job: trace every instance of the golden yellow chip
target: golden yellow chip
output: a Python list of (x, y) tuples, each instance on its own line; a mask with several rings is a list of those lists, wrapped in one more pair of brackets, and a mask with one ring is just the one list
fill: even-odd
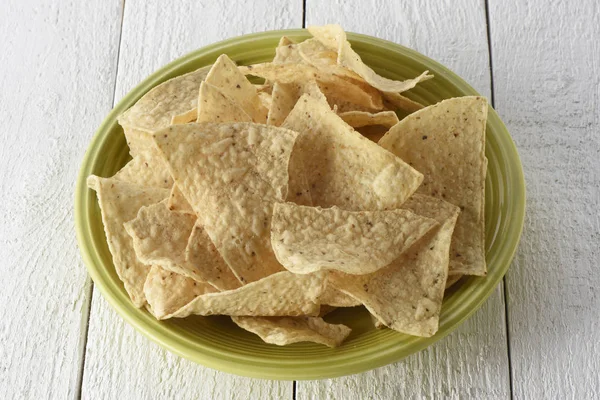
[(145, 206), (160, 202), (168, 196), (168, 189), (141, 186), (121, 181), (111, 178), (102, 178), (91, 175), (88, 179), (88, 186), (96, 191), (102, 215), (102, 219), (109, 249), (112, 255), (115, 269), (134, 305), (139, 308), (143, 306), (146, 302), (143, 288), (149, 268), (138, 260), (135, 255), (132, 239), (123, 228), (124, 223), (135, 218), (139, 209)]
[(283, 269), (274, 256), (270, 243), (270, 226), (273, 204), (288, 197), (288, 163), (298, 133), (285, 129), (249, 123), (231, 124), (196, 124), (176, 125), (155, 134), (155, 140), (166, 161), (179, 189), (200, 218), (200, 222), (214, 243), (219, 252), (241, 282), (253, 282)]
[(236, 289), (217, 293), (210, 293), (196, 297), (193, 301), (171, 315), (166, 317), (182, 318), (191, 315), (219, 315), (242, 316), (318, 316), (320, 309), (319, 298), (325, 286), (323, 273), (298, 275), (284, 271), (269, 276)]
[(232, 319), (234, 323), (240, 327), (257, 335), (267, 343), (279, 345), (281, 346), (301, 342), (312, 342), (325, 345), (329, 347), (337, 347), (346, 339), (352, 330), (343, 324), (331, 324), (318, 317), (250, 317), (234, 316)]
[(484, 196), (486, 169), (485, 146), (485, 135), (488, 106), (486, 98), (471, 96), (445, 100), (437, 104), (423, 109), (408, 116), (390, 130), (379, 142), (382, 147), (399, 156), (423, 173), (425, 177), (419, 193), (441, 198), (461, 208), (451, 246), (450, 270), (451, 274), (486, 275), (485, 252), (485, 239)]
[(395, 112), (391, 111), (384, 111), (376, 113), (372, 113), (361, 111), (346, 111), (338, 114), (342, 120), (354, 128), (356, 128), (373, 125), (381, 125), (385, 127), (390, 128), (400, 121), (399, 120)]
[(330, 273), (330, 280), (336, 288), (360, 301), (376, 318), (392, 329), (412, 335), (428, 337), (434, 335), (437, 330), (448, 270), (449, 250), (452, 233), (459, 211), (457, 207), (449, 203), (430, 197), (416, 194), (403, 205), (408, 209), (425, 216), (436, 219), (440, 224), (408, 251), (385, 268), (371, 274), (363, 275), (349, 275), (336, 271)]
[(289, 271), (301, 274), (324, 270), (335, 270), (358, 275), (372, 273), (388, 265), (397, 258), (437, 224), (434, 220), (417, 215), (407, 210), (400, 209), (385, 211), (348, 211), (335, 207), (325, 209), (314, 207), (299, 206), (292, 203), (275, 204), (271, 226), (271, 242), (278, 261)]
[(294, 152), (304, 157), (303, 163), (314, 206), (329, 207), (336, 205), (347, 210), (373, 210), (396, 209), (417, 189), (423, 178), (422, 174), (397, 157), (365, 138), (355, 131), (330, 109), (328, 103), (303, 95), (282, 126), (300, 132)]
[[(204, 239), (193, 232), (196, 224), (196, 216), (184, 213), (170, 211), (164, 202), (141, 208), (137, 214), (136, 218), (124, 224), (124, 228), (133, 240), (133, 246), (137, 257), (139, 261), (149, 266), (157, 265), (164, 269), (193, 279), (200, 282), (207, 282), (220, 290), (234, 289), (241, 285), (215, 249), (211, 241), (207, 237)], [(187, 257), (187, 250), (189, 240), (193, 240), (194, 250), (194, 257)]]
[(163, 269), (157, 266), (152, 266), (147, 276), (144, 286), (144, 291), (148, 304), (149, 311), (158, 319), (162, 319), (168, 315), (176, 311), (190, 302), (196, 297), (203, 294), (216, 292), (217, 290), (211, 285), (207, 283), (202, 283), (190, 278)]

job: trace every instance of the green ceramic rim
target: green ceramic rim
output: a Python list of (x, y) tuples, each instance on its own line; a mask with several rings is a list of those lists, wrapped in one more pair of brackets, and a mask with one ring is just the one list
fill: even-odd
[[(486, 184), (486, 237), (488, 274), (487, 278), (469, 277), (463, 279), (444, 301), (438, 334), (430, 338), (413, 337), (388, 330), (376, 330), (372, 328), (368, 314), (358, 308), (340, 310), (331, 316), (332, 322), (343, 322), (353, 327), (353, 333), (341, 347), (333, 350), (317, 344), (303, 343), (281, 347), (262, 343), (256, 336), (236, 328), (226, 317), (194, 317), (181, 320), (157, 321), (145, 311), (132, 306), (116, 274), (108, 251), (95, 195), (86, 185), (87, 175), (110, 176), (129, 160), (124, 138), (115, 118), (156, 85), (173, 77), (211, 63), (223, 52), (242, 65), (271, 60), (280, 37), (285, 35), (297, 41), (310, 37), (305, 30), (282, 30), (247, 35), (220, 42), (195, 51), (165, 66), (150, 76), (123, 98), (102, 123), (89, 146), (81, 167), (75, 194), (75, 217), (78, 242), (83, 259), (96, 286), (115, 310), (141, 333), (170, 351), (200, 364), (223, 371), (255, 378), (292, 380), (331, 378), (365, 371), (394, 362), (423, 349), (446, 336), (479, 308), (497, 286), (509, 267), (517, 247), (523, 226), (525, 205), (525, 187), (522, 169), (516, 148), (506, 128), (494, 110), (490, 108), (487, 126), (486, 154), (489, 160)], [(393, 79), (414, 77), (426, 69), (435, 74), (435, 79), (425, 82), (410, 92), (409, 96), (425, 104), (433, 104), (445, 98), (479, 94), (458, 76), (440, 64), (414, 51), (394, 43), (363, 35), (348, 33), (353, 48), (379, 73)]]

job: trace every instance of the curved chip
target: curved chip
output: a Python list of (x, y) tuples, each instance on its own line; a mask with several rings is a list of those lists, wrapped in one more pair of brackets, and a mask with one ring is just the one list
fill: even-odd
[(219, 315), (242, 316), (317, 316), (320, 310), (319, 297), (324, 289), (324, 275), (321, 273), (298, 275), (289, 272), (283, 271), (264, 278), (258, 281), (252, 282), (237, 289), (216, 293), (212, 293), (199, 296), (182, 308), (166, 318), (174, 317), (182, 318), (192, 315)]
[(485, 219), (484, 215), (486, 166), (485, 149), (485, 137), (488, 106), (486, 98), (476, 96), (448, 99), (411, 114), (396, 125), (379, 141), (380, 146), (399, 156), (424, 174), (425, 178), (418, 192), (443, 199), (460, 207), (462, 212), (458, 219), (451, 247), (450, 270), (451, 274), (486, 275), (485, 252)]
[(410, 211), (401, 209), (385, 211), (347, 211), (334, 207), (326, 209), (296, 205), (291, 203), (275, 204), (271, 228), (271, 242), (278, 261), (289, 271), (301, 274), (324, 270), (335, 270), (358, 275), (372, 273), (388, 265), (398, 257), (437, 224), (434, 220), (417, 215)]
[(307, 28), (310, 33), (327, 47), (337, 51), (337, 64), (350, 70), (357, 74), (373, 87), (383, 92), (391, 92), (400, 93), (413, 88), (420, 82), (433, 78), (433, 75), (429, 75), (427, 70), (416, 78), (403, 81), (397, 81), (389, 79), (379, 75), (363, 62), (361, 58), (352, 48), (346, 37), (346, 34), (341, 26), (332, 24), (318, 27), (311, 26)]
[(298, 151), (298, 155), (303, 157), (303, 164), (311, 192), (312, 201), (315, 206), (328, 207), (336, 205), (347, 210), (378, 210), (399, 208), (402, 204), (419, 186), (423, 178), (422, 174), (399, 158), (364, 137), (354, 130), (329, 108), (326, 102), (303, 95), (287, 118), (282, 126), (300, 132), (294, 152)]
[(384, 111), (376, 113), (372, 113), (361, 111), (348, 111), (346, 112), (339, 113), (340, 118), (349, 125), (355, 128), (374, 125), (381, 125), (390, 128), (394, 125), (399, 122), (399, 120), (395, 112), (391, 111)]
[(430, 337), (438, 330), (439, 318), (448, 272), (449, 248), (453, 230), (459, 211), (458, 207), (438, 199), (417, 194), (405, 203), (406, 208), (425, 216), (436, 219), (441, 225), (431, 231), (421, 240), (388, 266), (374, 273), (365, 275), (349, 275), (337, 271), (331, 272), (329, 278), (335, 287), (358, 300), (381, 322), (392, 329), (412, 335)]
[(275, 344), (281, 346), (301, 342), (311, 342), (325, 345), (332, 348), (340, 345), (348, 336), (351, 332), (350, 328), (341, 324), (329, 324), (319, 317), (234, 317), (232, 319), (234, 323), (240, 327), (257, 335), (266, 343)]

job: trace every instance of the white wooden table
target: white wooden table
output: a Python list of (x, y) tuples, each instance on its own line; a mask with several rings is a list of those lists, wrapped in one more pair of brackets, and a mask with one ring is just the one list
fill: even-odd
[[(140, 0), (0, 0), (0, 398), (7, 399), (32, 398), (141, 399), (172, 398), (227, 399), (443, 399), (600, 399), (600, 4), (596, 1), (493, 0), (415, 1), (381, 0), (330, 1), (310, 0), (178, 1)], [(373, 35), (409, 46), (447, 65), (491, 99), (515, 140), (521, 156), (528, 189), (527, 218), (519, 251), (505, 280), (482, 308), (453, 334), (424, 351), (398, 363), (363, 374), (322, 381), (278, 382), (241, 378), (199, 366), (166, 352), (127, 326), (93, 287), (76, 247), (73, 217), (74, 183), (83, 154), (95, 130), (116, 101), (152, 71), (187, 52), (217, 41), (246, 33), (337, 22), (350, 31)]]

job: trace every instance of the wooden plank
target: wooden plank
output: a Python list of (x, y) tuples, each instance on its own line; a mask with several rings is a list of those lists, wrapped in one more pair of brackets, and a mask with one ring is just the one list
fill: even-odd
[[(497, 399), (510, 397), (509, 371), (505, 329), (503, 289), (501, 284), (483, 307), (450, 336), (428, 349), (395, 364), (365, 373), (331, 380), (297, 382), (297, 399), (335, 399), (442, 398), (464, 398)], [(307, 4), (307, 24), (321, 24), (339, 22), (346, 30), (372, 35), (399, 43), (415, 49), (447, 66), (471, 83), (483, 95), (490, 97), (490, 75), (484, 2), (465, 0), (441, 3), (433, 0), (423, 0), (415, 2), (371, 1), (356, 1), (342, 6), (336, 2), (324, 2), (309, 0)]]
[(594, 0), (575, 3), (534, 1), (530, 2), (490, 0), (491, 33), (497, 108), (510, 130), (519, 150), (525, 173), (528, 203), (526, 223), (516, 260), (507, 278), (509, 293), (508, 313), (514, 395), (515, 399), (600, 399), (600, 274), (597, 267), (600, 256), (600, 134), (600, 46), (600, 5)]
[[(257, 380), (229, 375), (195, 364), (169, 353), (151, 342), (121, 320), (96, 290), (92, 306), (82, 392), (84, 398), (129, 398), (133, 399), (160, 398), (236, 399), (255, 398), (292, 398), (293, 383)], [(127, 0), (125, 10), (116, 94), (117, 100), (150, 73), (170, 61), (190, 51), (217, 41), (243, 34), (273, 29), (297, 28), (302, 26), (302, 1), (239, 3), (231, 3), (227, 1), (175, 2)]]
[(83, 353), (80, 331), (85, 322), (89, 303), (86, 288), (87, 275), (76, 246), (73, 218), (73, 187), (85, 149), (96, 128), (111, 106), (116, 65), (120, 19), (119, 1), (24, 1), (3, 1), (0, 16), (0, 36), (2, 40), (0, 55), (0, 157), (0, 274), (3, 284), (0, 295), (0, 392), (5, 399), (36, 398), (72, 398), (76, 396)]

